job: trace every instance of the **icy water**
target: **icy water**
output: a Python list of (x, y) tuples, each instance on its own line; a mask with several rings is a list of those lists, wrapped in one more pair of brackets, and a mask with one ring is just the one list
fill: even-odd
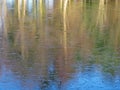
[(120, 0), (0, 0), (0, 90), (120, 90)]

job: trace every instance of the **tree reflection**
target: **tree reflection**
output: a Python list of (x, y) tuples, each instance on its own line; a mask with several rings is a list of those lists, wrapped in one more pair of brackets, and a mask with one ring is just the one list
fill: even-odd
[[(86, 70), (87, 65), (91, 67), (93, 64), (102, 65), (101, 73), (111, 73), (114, 77), (119, 74), (118, 66), (120, 65), (119, 56), (120, 35), (119, 32), (120, 27), (119, 25), (120, 21), (119, 14), (119, 1), (117, 0), (111, 1), (113, 0), (96, 0), (98, 1), (90, 0), (34, 0), (28, 1), (30, 0), (15, 0), (11, 3), (14, 3), (11, 9), (7, 8), (6, 0), (3, 0), (2, 5), (0, 8), (1, 13), (0, 14), (0, 30), (3, 31), (3, 35), (4, 39), (0, 44), (4, 49), (4, 58), (10, 59), (10, 69), (15, 73), (17, 72), (24, 81), (22, 82), (24, 86), (29, 80), (34, 82), (34, 78), (38, 85), (39, 82), (38, 87), (47, 88), (54, 82), (55, 85), (63, 84), (69, 80), (72, 73), (74, 73), (77, 71), (72, 67), (78, 62), (82, 64), (80, 73), (87, 71)], [(5, 9), (2, 11), (3, 7)], [(31, 88), (35, 86), (33, 85)], [(30, 83), (33, 84), (35, 83)]]

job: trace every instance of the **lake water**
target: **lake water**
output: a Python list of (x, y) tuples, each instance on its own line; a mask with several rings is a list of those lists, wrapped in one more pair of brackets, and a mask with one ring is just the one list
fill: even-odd
[(120, 90), (120, 0), (0, 0), (0, 90)]

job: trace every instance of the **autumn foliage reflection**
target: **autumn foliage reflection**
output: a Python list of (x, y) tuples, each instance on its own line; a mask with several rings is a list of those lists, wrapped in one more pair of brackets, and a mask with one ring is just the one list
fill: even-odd
[[(15, 65), (9, 67), (14, 71), (12, 72), (18, 72), (22, 75), (28, 77), (26, 76), (32, 77), (32, 73), (35, 73), (37, 77), (46, 77), (51, 79), (49, 76), (53, 73), (62, 80), (63, 84), (70, 77), (69, 73), (74, 73), (75, 69), (71, 65), (75, 64), (77, 60), (82, 60), (84, 64), (91, 58), (95, 60), (94, 63), (98, 63), (104, 66), (104, 64), (100, 60), (106, 53), (111, 52), (120, 53), (120, 30), (119, 32), (120, 27), (119, 22), (120, 24), (120, 13), (119, 15), (120, 7), (120, 0), (51, 0), (30, 0), (20, 0), (22, 1), (17, 0), (13, 0), (12, 5), (6, 3), (6, 0), (2, 0), (3, 5), (0, 8), (0, 36), (2, 37), (2, 41), (0, 38), (0, 44), (3, 49), (0, 53), (0, 58), (5, 58), (5, 60), (14, 60), (10, 61)], [(49, 68), (51, 67), (51, 63), (54, 67), (49, 73)], [(4, 8), (4, 12), (2, 14), (2, 8)], [(112, 50), (108, 48), (112, 46)], [(7, 8), (7, 5), (10, 7), (11, 8)], [(116, 62), (120, 62), (117, 60), (116, 58)], [(96, 55), (96, 57), (92, 56)], [(31, 70), (31, 72), (28, 71)]]

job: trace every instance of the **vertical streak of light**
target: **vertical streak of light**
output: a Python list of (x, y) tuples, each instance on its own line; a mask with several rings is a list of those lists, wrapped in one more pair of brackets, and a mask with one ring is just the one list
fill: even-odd
[(100, 0), (99, 3), (98, 15), (97, 20), (97, 24), (101, 25), (100, 26), (100, 27), (104, 25), (104, 23), (106, 20), (106, 8), (107, 8), (105, 4), (105, 0)]
[(3, 11), (3, 16), (2, 20), (3, 18), (3, 22), (4, 34), (5, 38), (7, 38), (7, 34), (6, 21), (6, 14), (7, 10), (6, 5), (6, 0), (4, 0), (3, 3), (4, 10)]
[(63, 4), (63, 0), (60, 0), (60, 9), (62, 9)]
[(41, 4), (43, 4), (43, 0), (40, 0), (40, 14), (42, 18), (43, 10), (42, 9), (43, 5)]
[(21, 51), (23, 59), (25, 59), (25, 43), (24, 38), (25, 40), (25, 36), (24, 33), (25, 35), (24, 28), (24, 21), (25, 17), (26, 5), (25, 7), (26, 3), (26, 0), (22, 0), (22, 8), (23, 6), (22, 10), (22, 14), (21, 21), (18, 22), (20, 22), (20, 26), (21, 38)]
[(26, 11), (26, 0), (23, 0), (23, 19), (25, 17)]
[(18, 2), (18, 11), (17, 9), (18, 13), (18, 18), (20, 21), (20, 1), (18, 0), (17, 4)]
[[(3, 37), (2, 36), (3, 40), (3, 43), (2, 43), (5, 50), (7, 49), (7, 43), (6, 43), (8, 35), (6, 34), (8, 34), (7, 29), (6, 22), (7, 18), (6, 20), (7, 16), (6, 18), (7, 12), (7, 7), (6, 3), (7, 5), (6, 0), (3, 1), (2, 10), (1, 17), (2, 21), (2, 25)], [(7, 53), (5, 53), (4, 56), (5, 58), (7, 55)]]
[(63, 37), (64, 41), (63, 39), (64, 46), (65, 58), (66, 60), (67, 52), (67, 32), (66, 19), (66, 11), (68, 3), (68, 0), (65, 0), (64, 4), (63, 17), (64, 28), (63, 33)]

